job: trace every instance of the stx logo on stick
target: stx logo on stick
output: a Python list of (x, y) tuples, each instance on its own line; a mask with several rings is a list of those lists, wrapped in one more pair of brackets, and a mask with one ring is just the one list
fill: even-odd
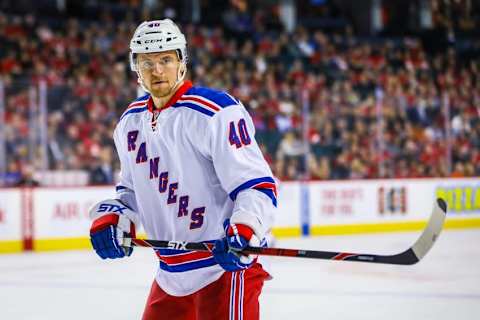
[(101, 213), (104, 212), (111, 212), (116, 213), (123, 214), (123, 211), (128, 208), (117, 205), (111, 204), (101, 204), (98, 209), (97, 212)]
[(178, 241), (169, 241), (168, 243), (168, 247), (169, 249), (182, 250), (187, 250), (186, 246), (187, 244), (186, 242)]

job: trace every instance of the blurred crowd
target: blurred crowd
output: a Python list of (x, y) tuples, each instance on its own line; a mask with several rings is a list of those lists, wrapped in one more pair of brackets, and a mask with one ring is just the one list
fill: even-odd
[[(196, 86), (206, 86), (226, 90), (241, 100), (252, 116), (256, 129), (257, 140), (276, 176), (283, 180), (306, 179), (350, 179), (465, 176), (480, 176), (480, 42), (478, 38), (470, 38), (450, 43), (441, 49), (431, 52), (420, 39), (412, 36), (399, 38), (360, 37), (348, 26), (332, 33), (306, 28), (299, 23), (292, 32), (286, 32), (278, 15), (260, 10), (252, 11), (244, 1), (231, 1), (217, 25), (185, 22), (180, 26), (187, 37), (189, 53), (189, 76)], [(33, 92), (28, 89), (43, 81), (47, 84), (48, 126), (47, 136), (48, 170), (87, 170), (92, 184), (112, 183), (118, 166), (111, 135), (121, 113), (139, 93), (136, 74), (128, 69), (128, 46), (130, 38), (139, 21), (156, 17), (154, 10), (135, 13), (103, 10), (94, 17), (42, 19), (33, 14), (20, 15), (0, 13), (0, 74), (5, 90), (7, 180), (12, 184), (27, 180), (36, 169), (37, 141), (32, 152), (32, 124), (29, 109)], [(168, 11), (163, 8), (163, 16), (175, 17), (175, 10)]]

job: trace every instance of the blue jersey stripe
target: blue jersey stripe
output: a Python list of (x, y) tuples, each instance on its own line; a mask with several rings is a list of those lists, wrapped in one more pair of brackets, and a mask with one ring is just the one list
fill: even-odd
[(213, 257), (203, 260), (199, 261), (195, 261), (172, 266), (160, 261), (160, 268), (163, 270), (170, 272), (183, 272), (198, 269), (212, 266), (216, 264), (217, 264)]
[(120, 117), (120, 121), (126, 116), (129, 114), (136, 113), (138, 113), (146, 111), (148, 108), (146, 107), (142, 107), (144, 108), (138, 108), (132, 109), (123, 114), (121, 118)]
[(202, 97), (215, 103), (222, 108), (230, 106), (239, 104), (233, 97), (225, 93), (225, 92), (209, 88), (199, 87), (193, 87), (187, 91), (186, 95), (197, 95)]
[(116, 186), (116, 190), (117, 192), (128, 188), (126, 187), (121, 185), (117, 185), (119, 186)]
[[(271, 177), (261, 177), (263, 178), (258, 178), (249, 180), (245, 182), (231, 192), (229, 195), (232, 201), (235, 201), (239, 192), (251, 188), (260, 183), (265, 182), (275, 183), (274, 179)], [(261, 188), (255, 188), (255, 190), (257, 190), (265, 194), (271, 198), (274, 205), (275, 206), (277, 206), (277, 202), (276, 197), (272, 190), (271, 189)]]
[(190, 103), (178, 103), (173, 106), (176, 108), (184, 107), (189, 108), (195, 110), (211, 117), (215, 114), (215, 113), (205, 108), (201, 107), (198, 105)]
[(150, 94), (145, 94), (147, 95), (144, 95), (135, 99), (131, 104), (136, 102), (138, 101), (147, 100), (150, 96)]

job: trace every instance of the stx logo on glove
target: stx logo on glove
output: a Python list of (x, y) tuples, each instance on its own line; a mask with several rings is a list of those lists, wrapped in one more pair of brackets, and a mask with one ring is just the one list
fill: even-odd
[(182, 250), (187, 250), (186, 246), (186, 242), (176, 241), (169, 241), (168, 243), (168, 247), (169, 249)]
[(123, 214), (123, 211), (128, 208), (113, 204), (108, 204), (104, 203), (100, 205), (97, 211), (98, 213), (109, 212)]

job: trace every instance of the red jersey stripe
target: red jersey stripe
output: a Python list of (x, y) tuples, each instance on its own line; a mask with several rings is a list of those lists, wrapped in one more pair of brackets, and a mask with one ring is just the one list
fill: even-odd
[(144, 100), (131, 103), (127, 108), (127, 110), (134, 107), (141, 106), (145, 105), (148, 101), (148, 99), (146, 100)]
[(160, 260), (169, 265), (185, 263), (193, 262), (194, 261), (201, 260), (213, 257), (213, 255), (209, 252), (200, 252), (192, 251), (194, 252), (189, 252), (184, 254), (174, 255), (160, 255), (158, 252), (157, 255)]
[(277, 192), (276, 185), (273, 183), (267, 182), (263, 182), (254, 186), (253, 188), (258, 188), (271, 189), (275, 195), (276, 196), (277, 196)]
[(196, 102), (199, 104), (214, 110), (218, 112), (219, 110), (220, 112), (220, 108), (216, 106), (212, 103), (202, 97), (202, 98), (197, 97), (193, 95), (188, 95), (178, 100), (184, 102), (192, 101)]

